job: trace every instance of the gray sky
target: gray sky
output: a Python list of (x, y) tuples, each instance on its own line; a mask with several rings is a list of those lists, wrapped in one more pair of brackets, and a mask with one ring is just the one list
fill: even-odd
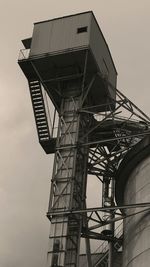
[[(150, 116), (149, 101), (150, 95), (149, 91), (150, 75), (150, 0), (90, 0), (82, 1), (63, 0), (58, 1), (46, 0), (39, 1), (35, 0), (26, 1), (20, 0), (0, 0), (0, 31), (1, 35), (0, 82), (0, 114), (1, 132), (0, 145), (1, 149), (0, 158), (0, 168), (1, 172), (0, 179), (0, 267), (39, 267), (43, 266), (46, 259), (49, 227), (49, 222), (45, 215), (47, 211), (52, 164), (52, 157), (46, 155), (38, 143), (30, 100), (27, 82), (25, 78), (17, 64), (17, 60), (19, 51), (22, 47), (21, 40), (31, 36), (34, 22), (84, 11), (93, 10), (111, 51), (118, 73), (118, 88)], [(90, 184), (90, 196), (92, 196), (92, 190), (97, 193), (99, 199), (99, 193), (94, 179)], [(94, 205), (93, 197), (89, 197), (91, 206)], [(99, 205), (97, 201), (95, 205)]]

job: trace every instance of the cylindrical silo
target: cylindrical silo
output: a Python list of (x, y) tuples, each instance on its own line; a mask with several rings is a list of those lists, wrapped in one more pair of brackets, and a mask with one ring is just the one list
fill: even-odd
[[(141, 203), (150, 202), (150, 137), (147, 137), (129, 151), (120, 165), (119, 170), (117, 174), (116, 191), (116, 200), (118, 205), (127, 205)], [(134, 208), (125, 210), (126, 215), (130, 215), (140, 211), (137, 215), (133, 215), (125, 219), (123, 225), (124, 230), (123, 253), (123, 267), (150, 267), (150, 209), (148, 210), (149, 207), (141, 208)], [(140, 212), (145, 209), (148, 211)]]

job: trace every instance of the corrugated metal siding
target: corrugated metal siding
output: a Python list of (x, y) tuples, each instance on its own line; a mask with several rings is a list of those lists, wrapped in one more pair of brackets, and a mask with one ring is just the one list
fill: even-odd
[[(90, 42), (90, 46), (96, 60), (100, 69), (100, 70), (103, 74), (107, 74), (107, 69), (108, 67), (109, 73), (109, 81), (114, 85), (116, 85), (116, 71), (113, 64), (112, 60), (106, 44), (102, 35), (96, 22), (94, 18), (91, 13), (91, 29)], [(107, 65), (107, 68), (106, 67)]]
[[(44, 53), (49, 53), (62, 50), (80, 47), (80, 46), (84, 46), (89, 44), (90, 32), (90, 25), (91, 13), (86, 13), (84, 14), (80, 14), (76, 16), (72, 16), (52, 21), (43, 22), (41, 23), (35, 24), (33, 34), (32, 42), (31, 47), (30, 56), (37, 55)], [(88, 31), (83, 33), (77, 34), (77, 28), (81, 27), (85, 27), (83, 26), (88, 26)]]
[(50, 40), (52, 28), (52, 23), (48, 22), (43, 22), (45, 23), (40, 23), (35, 25), (34, 27), (32, 41), (31, 45), (30, 56), (35, 55), (37, 55), (48, 52), (49, 50), (50, 44)]

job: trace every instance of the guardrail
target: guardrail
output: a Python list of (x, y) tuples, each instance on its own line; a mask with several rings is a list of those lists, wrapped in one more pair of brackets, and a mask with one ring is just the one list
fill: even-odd
[[(95, 256), (92, 260), (92, 266), (96, 266), (94, 265), (99, 263), (98, 262), (104, 257), (101, 255), (106, 255), (109, 249), (109, 246), (107, 241), (105, 241), (92, 253), (97, 255), (95, 255)], [(120, 238), (123, 234), (123, 223), (119, 224), (115, 230), (114, 236), (117, 238)], [(83, 263), (81, 267), (86, 267), (87, 265), (87, 261)]]
[(18, 60), (22, 60), (30, 58), (29, 57), (30, 49), (21, 49), (19, 53), (19, 57)]

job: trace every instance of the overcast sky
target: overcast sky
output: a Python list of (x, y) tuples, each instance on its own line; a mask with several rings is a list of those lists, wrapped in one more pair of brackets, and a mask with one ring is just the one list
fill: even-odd
[[(1, 39), (0, 50), (0, 132), (0, 169), (1, 173), (0, 178), (0, 267), (43, 267), (45, 263), (48, 242), (49, 222), (45, 215), (47, 211), (52, 165), (52, 157), (46, 155), (38, 143), (37, 138), (29, 94), (27, 82), (17, 63), (19, 51), (22, 47), (21, 40), (32, 36), (33, 23), (39, 21), (89, 10), (93, 10), (111, 51), (118, 73), (118, 88), (150, 116), (150, 110), (149, 106), (150, 96), (149, 88), (150, 80), (150, 0), (88, 0), (84, 1), (60, 0), (44, 0), (40, 1), (36, 0), (8, 0), (0, 0), (0, 35)], [(90, 182), (90, 205), (95, 205), (92, 201), (92, 193), (100, 195), (95, 182), (94, 180)]]

